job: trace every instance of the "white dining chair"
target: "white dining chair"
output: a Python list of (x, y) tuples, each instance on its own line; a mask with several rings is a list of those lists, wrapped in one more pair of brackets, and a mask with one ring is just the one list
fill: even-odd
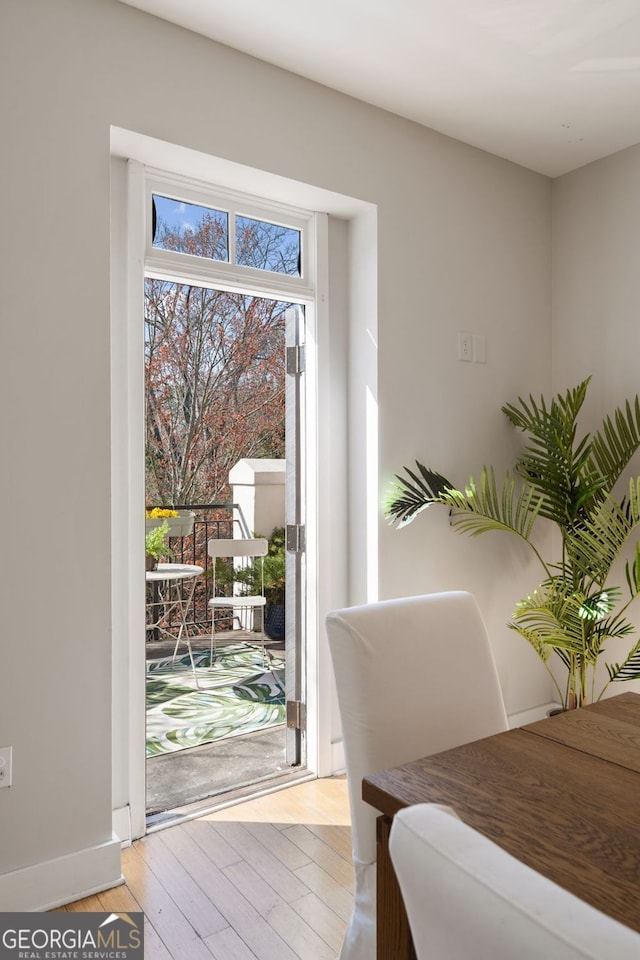
[(355, 876), (355, 901), (339, 960), (372, 960), (376, 955), (375, 901), (376, 895), (376, 810), (361, 800), (361, 780), (369, 774), (506, 730), (508, 724), (495, 664), (482, 618), (472, 594), (458, 591), (378, 602), (336, 611), (327, 615), (326, 626), (335, 675), (342, 730), (352, 824), (352, 839)]
[[(267, 667), (266, 636), (264, 630), (264, 616), (266, 604), (264, 588), (263, 561), (268, 552), (268, 542), (266, 538), (208, 539), (207, 552), (212, 561), (212, 595), (207, 603), (211, 614), (211, 663), (216, 646), (239, 642), (260, 643), (263, 662)], [(226, 574), (223, 589), (219, 590), (219, 576), (218, 565), (221, 561)]]
[(434, 804), (421, 804), (401, 810), (394, 818), (389, 839), (390, 854), (401, 889), (418, 960), (584, 960), (637, 960), (640, 956), (640, 934), (599, 911), (508, 854), (496, 844), (461, 821), (450, 810)]

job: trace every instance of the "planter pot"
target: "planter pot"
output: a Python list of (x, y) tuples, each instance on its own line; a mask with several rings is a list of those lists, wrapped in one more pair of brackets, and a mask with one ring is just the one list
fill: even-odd
[(285, 604), (268, 604), (265, 609), (264, 630), (266, 636), (273, 640), (285, 640)]
[(560, 706), (552, 709), (548, 711), (547, 716), (553, 716), (569, 711), (577, 709), (577, 704), (576, 699), (574, 695), (570, 695), (568, 699), (567, 707)]
[(157, 569), (157, 561), (155, 557), (151, 554), (146, 554), (145, 571), (152, 571)]
[[(195, 514), (193, 511), (180, 510), (178, 517), (170, 517), (166, 518), (169, 527), (168, 534), (169, 537), (184, 537), (189, 536), (193, 533)], [(148, 532), (156, 527), (161, 526), (164, 521), (163, 517), (155, 519), (145, 519), (145, 530)]]

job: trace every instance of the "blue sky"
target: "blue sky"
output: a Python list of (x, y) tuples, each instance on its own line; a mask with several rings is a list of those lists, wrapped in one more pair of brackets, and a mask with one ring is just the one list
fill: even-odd
[(194, 231), (201, 222), (205, 214), (209, 214), (215, 219), (225, 223), (227, 219), (226, 213), (202, 206), (168, 198), (154, 194), (158, 221), (161, 221), (173, 231), (182, 234), (186, 231)]

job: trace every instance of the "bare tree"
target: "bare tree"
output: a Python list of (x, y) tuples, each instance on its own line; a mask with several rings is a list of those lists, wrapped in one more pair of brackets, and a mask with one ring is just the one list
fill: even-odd
[[(229, 469), (242, 457), (284, 457), (284, 387), (285, 365), (284, 316), (288, 303), (164, 280), (145, 280), (146, 484), (147, 503), (212, 502), (229, 499), (228, 478)], [(207, 213), (197, 229), (187, 229), (179, 233), (163, 228), (162, 247), (223, 260), (227, 242), (222, 224)], [(295, 247), (274, 240), (273, 233), (252, 227), (249, 220), (241, 233), (242, 248), (257, 266), (281, 259), (280, 271), (292, 272), (291, 264), (297, 255)]]

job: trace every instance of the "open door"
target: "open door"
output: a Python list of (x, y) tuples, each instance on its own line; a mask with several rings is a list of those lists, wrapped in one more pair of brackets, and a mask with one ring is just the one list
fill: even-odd
[(286, 762), (290, 765), (300, 765), (306, 763), (305, 737), (306, 719), (304, 679), (305, 675), (305, 511), (304, 507), (305, 471), (304, 456), (305, 342), (305, 319), (303, 306), (293, 305), (286, 313), (286, 475), (286, 607), (285, 652), (286, 734)]

